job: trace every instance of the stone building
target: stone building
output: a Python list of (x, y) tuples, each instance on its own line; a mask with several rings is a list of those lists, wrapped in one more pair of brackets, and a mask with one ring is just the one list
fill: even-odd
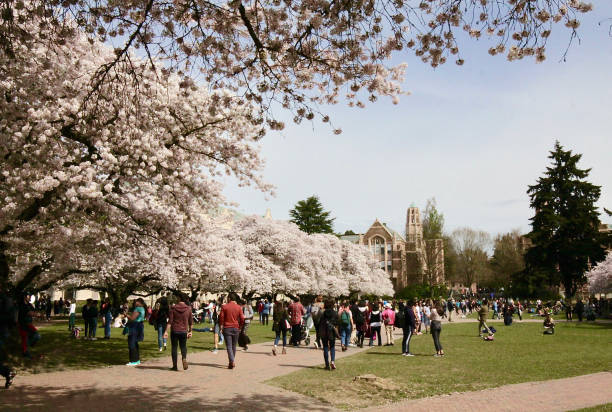
[(341, 236), (341, 239), (368, 246), (379, 262), (380, 268), (388, 274), (394, 286), (396, 292), (401, 290), (410, 284), (423, 283), (437, 284), (444, 283), (444, 249), (442, 239), (424, 240), (422, 224), (419, 208), (412, 207), (407, 210), (405, 237), (377, 219), (364, 234)]

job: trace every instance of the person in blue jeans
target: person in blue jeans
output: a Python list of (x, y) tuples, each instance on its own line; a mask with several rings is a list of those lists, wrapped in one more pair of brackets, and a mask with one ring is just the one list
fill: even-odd
[(100, 311), (102, 316), (104, 320), (104, 339), (110, 339), (111, 335), (111, 329), (113, 318), (110, 300), (109, 298), (106, 298), (103, 303)]
[(140, 364), (139, 347), (138, 342), (142, 342), (144, 339), (144, 322), (146, 311), (146, 304), (142, 298), (139, 298), (134, 301), (134, 307), (128, 317), (128, 337), (129, 361), (125, 366), (136, 366)]
[(158, 333), (158, 347), (160, 352), (167, 348), (167, 338), (164, 338), (164, 334), (167, 326), (169, 315), (170, 308), (166, 297), (163, 297), (158, 300), (159, 307), (156, 314), (155, 323), (155, 327)]
[(334, 304), (333, 300), (327, 300), (324, 305), (324, 310), (319, 323), (319, 333), (323, 347), (323, 351), (325, 364), (325, 369), (330, 370), (336, 370), (335, 361), (335, 340), (339, 334), (337, 329), (340, 321), (338, 313), (334, 309)]
[(339, 323), (340, 335), (342, 351), (346, 351), (350, 342), (351, 335), (353, 326), (353, 321), (352, 314), (349, 307), (347, 301), (343, 302), (338, 314), (340, 320)]

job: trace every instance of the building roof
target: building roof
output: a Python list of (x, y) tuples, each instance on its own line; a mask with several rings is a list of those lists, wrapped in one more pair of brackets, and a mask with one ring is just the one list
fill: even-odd
[(339, 239), (347, 241), (354, 243), (359, 243), (360, 237), (359, 233), (355, 235), (343, 235), (339, 236)]

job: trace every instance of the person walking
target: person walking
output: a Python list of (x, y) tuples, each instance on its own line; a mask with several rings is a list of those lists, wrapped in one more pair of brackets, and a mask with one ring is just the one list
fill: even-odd
[(479, 318), (479, 324), (478, 329), (479, 337), (482, 337), (482, 328), (484, 327), (486, 331), (490, 334), (492, 333), (486, 323), (486, 321), (488, 314), (488, 303), (487, 298), (483, 299), (482, 303), (478, 312)]
[(394, 339), (393, 334), (395, 318), (395, 313), (391, 306), (388, 302), (385, 306), (385, 310), (382, 313), (382, 319), (385, 326), (386, 342), (386, 346), (390, 346), (394, 345)]
[(237, 296), (233, 292), (228, 295), (229, 302), (223, 305), (219, 315), (219, 324), (225, 340), (229, 363), (227, 368), (232, 369), (236, 366), (235, 362), (236, 348), (240, 329), (241, 329), (244, 323), (244, 316), (242, 308), (236, 303)]
[(265, 299), (263, 304), (262, 317), (262, 322), (265, 326), (269, 324), (269, 318), (271, 306), (272, 306), (270, 302), (269, 303), (267, 299)]
[(430, 305), (430, 310), (429, 319), (431, 324), (430, 327), (431, 334), (433, 339), (436, 352), (434, 356), (438, 357), (441, 356), (445, 356), (440, 341), (440, 337), (442, 326), (442, 318), (439, 312), (443, 312), (443, 308), (438, 301), (435, 305)]
[(111, 329), (113, 318), (112, 312), (111, 303), (109, 298), (105, 298), (105, 299), (102, 305), (100, 313), (102, 317), (103, 321), (104, 329), (104, 339), (111, 339)]
[(139, 342), (144, 341), (144, 323), (146, 311), (146, 304), (142, 298), (138, 298), (134, 302), (132, 311), (127, 316), (128, 321), (127, 325), (128, 329), (128, 339), (129, 361), (125, 366), (136, 366), (140, 364)]
[[(192, 334), (193, 319), (191, 306), (187, 305), (188, 298), (185, 294), (181, 293), (177, 295), (179, 301), (169, 312), (169, 317), (163, 338), (168, 339), (168, 333), (170, 330), (172, 367), (170, 369), (174, 371), (178, 371), (177, 365), (178, 349), (179, 344), (181, 353), (183, 370), (188, 370), (187, 353), (187, 339), (191, 338)], [(161, 301), (160, 303), (160, 312), (161, 310)]]
[(166, 332), (169, 324), (168, 321), (170, 314), (170, 308), (166, 297), (161, 297), (158, 302), (159, 306), (156, 313), (154, 321), (154, 325), (158, 333), (158, 348), (160, 352), (167, 349), (167, 339)]
[(408, 301), (404, 309), (403, 307), (404, 317), (404, 323), (402, 327), (403, 334), (402, 347), (402, 355), (411, 357), (414, 356), (410, 351), (409, 345), (412, 335), (416, 332), (417, 324), (417, 320), (414, 308), (414, 303), (412, 300), (408, 300)]
[(278, 301), (275, 305), (273, 313), (273, 326), (272, 328), (275, 334), (274, 346), (272, 350), (273, 355), (276, 356), (277, 354), (277, 346), (282, 334), (282, 341), (283, 345), (282, 354), (286, 354), (286, 339), (289, 322), (289, 315), (285, 306), (284, 302)]
[(353, 315), (353, 319), (357, 333), (357, 346), (363, 349), (363, 345), (368, 326), (366, 321), (367, 313), (367, 309), (366, 305), (364, 301), (360, 301), (357, 310)]
[(211, 311), (210, 318), (214, 324), (214, 347), (212, 351), (213, 354), (218, 354), (219, 345), (224, 343), (224, 339), (220, 329), (219, 320), (219, 316), (222, 304), (223, 304), (223, 300), (219, 298), (219, 301), (215, 304), (211, 301), (212, 306)]
[(454, 310), (454, 298), (453, 300), (452, 298), (447, 301), (447, 308), (446, 308), (448, 312), (448, 322), (452, 322), (452, 314)]
[(327, 300), (324, 305), (324, 310), (319, 325), (319, 335), (320, 335), (323, 347), (323, 352), (326, 370), (336, 370), (335, 361), (335, 339), (339, 337), (338, 326), (340, 321), (338, 313), (334, 309), (334, 300)]
[(311, 311), (312, 321), (313, 319), (313, 325), (315, 329), (315, 339), (314, 346), (318, 349), (322, 349), (322, 347), (319, 332), (319, 325), (324, 309), (324, 305), (321, 296), (318, 296), (312, 306)]
[(348, 304), (346, 301), (342, 303), (338, 313), (340, 321), (339, 330), (340, 334), (341, 346), (342, 351), (347, 351), (350, 341), (352, 328), (353, 328), (353, 322), (352, 313), (349, 308)]
[(305, 313), (305, 309), (300, 301), (300, 297), (299, 296), (295, 298), (293, 303), (288, 306), (288, 312), (290, 316), (291, 334), (291, 342), (294, 347), (299, 346), (301, 338), (301, 323), (302, 317)]
[(371, 331), (370, 336), (369, 346), (373, 346), (373, 341), (375, 336), (377, 336), (378, 346), (382, 346), (381, 329), (382, 322), (382, 318), (380, 310), (380, 304), (375, 302), (374, 301), (372, 310), (370, 314), (370, 322), (369, 326)]
[[(243, 351), (248, 351), (248, 343), (250, 343), (250, 339), (248, 336), (247, 332), (252, 321), (254, 316), (254, 312), (252, 306), (248, 301), (244, 301), (242, 307), (244, 318), (244, 323), (240, 332), (239, 338), (241, 334), (242, 336), (243, 344), (239, 345), (243, 347)], [(262, 316), (263, 310), (263, 304), (261, 301), (262, 305), (262, 312), (260, 312), (260, 316)], [(262, 323), (262, 321), (259, 322)]]

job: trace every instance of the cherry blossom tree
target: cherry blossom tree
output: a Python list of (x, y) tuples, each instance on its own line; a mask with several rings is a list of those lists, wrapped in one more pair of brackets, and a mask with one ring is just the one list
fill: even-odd
[[(36, 40), (26, 43), (12, 42), (10, 53), (3, 49), (0, 53), (0, 95), (0, 131), (2, 167), (0, 180), (0, 282), (11, 283), (16, 289), (35, 288), (66, 277), (76, 271), (90, 271), (100, 268), (94, 264), (83, 266), (81, 260), (95, 252), (99, 246), (97, 240), (106, 238), (113, 249), (129, 244), (148, 245), (143, 239), (176, 244), (188, 226), (199, 224), (208, 211), (223, 203), (220, 175), (234, 175), (242, 185), (254, 185), (265, 191), (271, 190), (258, 175), (262, 165), (256, 141), (262, 128), (256, 123), (253, 109), (226, 90), (218, 89), (213, 92), (193, 86), (185, 88), (179, 76), (154, 70), (132, 55), (129, 72), (115, 64), (115, 80), (139, 73), (139, 82), (100, 82), (95, 90), (90, 87), (99, 68), (114, 61), (116, 56), (111, 49), (77, 31), (65, 36), (66, 43), (50, 49), (44, 41), (53, 31), (41, 22)], [(130, 261), (129, 253), (112, 252)]]
[[(491, 55), (505, 54), (510, 61), (533, 55), (538, 62), (544, 60), (547, 41), (553, 29), (564, 25), (572, 40), (580, 23), (577, 16), (592, 9), (592, 4), (577, 0), (427, 0), (416, 2), (401, 0), (366, 0), (347, 2), (332, 0), (233, 0), (228, 2), (211, 0), (132, 0), (118, 1), (81, 0), (6, 0), (1, 4), (0, 42), (6, 55), (19, 56), (21, 44), (32, 42), (32, 33), (41, 24), (49, 29), (49, 34), (43, 41), (51, 49), (72, 41), (75, 23), (93, 41), (98, 40), (115, 44), (115, 58), (98, 66), (89, 86), (93, 93), (111, 78), (124, 82), (124, 70), (116, 67), (131, 67), (134, 49), (148, 58), (150, 66), (173, 70), (182, 76), (185, 85), (193, 84), (195, 72), (213, 88), (229, 88), (262, 107), (262, 117), (273, 130), (284, 126), (271, 115), (270, 108), (276, 103), (292, 111), (296, 123), (320, 113), (324, 122), (330, 119), (319, 110), (319, 105), (333, 103), (345, 98), (349, 105), (363, 107), (366, 100), (374, 101), (380, 96), (391, 96), (395, 101), (400, 94), (404, 65), (389, 65), (394, 52), (409, 51), (434, 68), (450, 59), (460, 65), (464, 63), (458, 45), (464, 37), (484, 39)], [(140, 71), (134, 70), (132, 80), (140, 81)]]
[(608, 252), (605, 260), (599, 263), (586, 274), (588, 281), (591, 293), (608, 293), (612, 292), (612, 252)]

